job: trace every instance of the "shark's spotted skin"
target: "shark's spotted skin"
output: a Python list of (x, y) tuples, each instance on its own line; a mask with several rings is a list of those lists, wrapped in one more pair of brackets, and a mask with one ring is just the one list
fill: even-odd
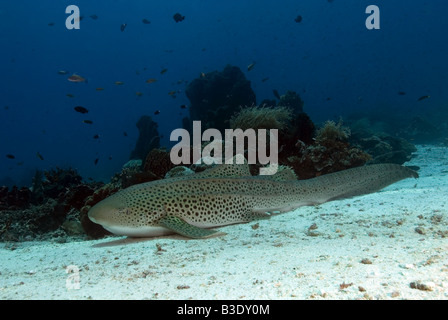
[(355, 168), (306, 180), (298, 181), (290, 168), (283, 167), (273, 176), (250, 176), (248, 165), (221, 165), (201, 173), (184, 177), (173, 178), (135, 185), (117, 193), (95, 205), (89, 212), (89, 218), (115, 234), (133, 236), (156, 236), (174, 232), (190, 238), (204, 238), (215, 235), (215, 231), (206, 229), (232, 224), (246, 222), (262, 218), (267, 218), (273, 213), (286, 212), (302, 206), (312, 205), (374, 192), (400, 180), (411, 177), (418, 178), (418, 173), (403, 166), (392, 164), (380, 164)]

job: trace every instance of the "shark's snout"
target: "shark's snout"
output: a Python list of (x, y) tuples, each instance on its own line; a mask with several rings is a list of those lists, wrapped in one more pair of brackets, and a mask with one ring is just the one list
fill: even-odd
[(113, 216), (118, 212), (118, 208), (112, 203), (106, 199), (94, 205), (89, 211), (88, 214), (89, 219), (95, 223), (99, 224), (103, 226), (107, 226), (110, 222)]

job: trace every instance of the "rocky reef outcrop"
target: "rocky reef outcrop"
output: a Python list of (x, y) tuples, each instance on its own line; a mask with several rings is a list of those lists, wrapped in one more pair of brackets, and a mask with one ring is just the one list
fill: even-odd
[(158, 124), (152, 120), (153, 119), (149, 116), (146, 115), (141, 117), (138, 121), (136, 125), (139, 131), (139, 136), (137, 140), (136, 145), (133, 151), (131, 152), (130, 159), (144, 159), (150, 150), (160, 147), (160, 137), (158, 131)]
[(228, 65), (221, 71), (215, 71), (203, 74), (189, 83), (186, 89), (186, 94), (190, 102), (190, 115), (189, 120), (185, 120), (184, 128), (188, 130), (188, 123), (197, 120), (202, 121), (202, 127), (204, 130), (208, 128), (216, 128), (222, 132), (229, 127), (228, 122), (232, 115), (239, 110), (241, 106), (253, 106), (256, 102), (256, 97), (249, 80), (247, 80), (244, 74), (239, 67)]
[(81, 176), (72, 168), (66, 169), (58, 168), (47, 171), (37, 171), (33, 180), (32, 188), (18, 188), (14, 187), (10, 190), (1, 187), (0, 201), (1, 205), (0, 224), (0, 239), (4, 241), (21, 241), (39, 239), (43, 240), (54, 239), (62, 241), (71, 236), (85, 236), (79, 220), (79, 211), (84, 205), (87, 198), (98, 188), (99, 184), (83, 182)]

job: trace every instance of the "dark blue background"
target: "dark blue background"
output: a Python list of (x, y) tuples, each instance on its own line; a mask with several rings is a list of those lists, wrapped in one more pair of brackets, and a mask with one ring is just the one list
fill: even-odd
[[(25, 1), (3, 1), (0, 7), (1, 63), (0, 68), (0, 133), (1, 141), (0, 164), (0, 182), (7, 183), (6, 176), (21, 185), (29, 183), (35, 169), (48, 169), (57, 166), (76, 168), (83, 176), (107, 181), (128, 160), (138, 135), (135, 124), (141, 115), (149, 114), (158, 122), (163, 144), (168, 144), (169, 134), (173, 129), (181, 127), (181, 114), (188, 115), (178, 106), (189, 103), (184, 93), (186, 82), (198, 77), (200, 73), (223, 69), (226, 64), (239, 65), (251, 82), (258, 101), (273, 97), (272, 88), (282, 93), (289, 89), (298, 92), (306, 103), (304, 109), (316, 123), (361, 111), (386, 110), (395, 114), (430, 113), (433, 108), (446, 108), (448, 103), (447, 22), (448, 2), (443, 0), (414, 1), (398, 0), (379, 1), (335, 0), (330, 3), (326, 0), (298, 1), (237, 0), (143, 1), (131, 0), (57, 1), (51, 0)], [(71, 4), (78, 5), (83, 17), (80, 30), (67, 30), (65, 7)], [(371, 4), (378, 5), (381, 11), (381, 29), (368, 31), (365, 26), (366, 7)], [(72, 83), (57, 70), (68, 70), (88, 78), (88, 83)], [(72, 108), (80, 104), (91, 111), (86, 115), (77, 114)], [(186, 16), (184, 21), (177, 23), (171, 18), (176, 11)], [(173, 90), (180, 91), (175, 100), (167, 93)], [(422, 102), (417, 102), (417, 98), (428, 94), (432, 97)], [(304, 18), (300, 24), (293, 21), (299, 13)], [(248, 73), (247, 66), (254, 61), (256, 67)], [(158, 82), (151, 84), (144, 83), (149, 78), (156, 78)], [(83, 124), (82, 119), (92, 119), (93, 125)], [(128, 23), (125, 32), (120, 31), (121, 23)], [(124, 86), (115, 86), (114, 81), (124, 81)], [(141, 23), (144, 18), (152, 21), (149, 25)], [(6, 154), (16, 155), (14, 160), (6, 158)], [(36, 156), (36, 151), (43, 155), (43, 161)], [(159, 74), (163, 68), (169, 69), (164, 75)], [(398, 90), (406, 92), (405, 96), (397, 95)], [(159, 115), (153, 116), (154, 110), (162, 110)], [(97, 92), (96, 87), (104, 87), (105, 91)], [(97, 21), (90, 18), (92, 14), (98, 15)], [(143, 92), (142, 98), (135, 95), (137, 91)], [(75, 94), (74, 98), (66, 97), (67, 93)], [(94, 134), (100, 134), (100, 139), (93, 139)]]

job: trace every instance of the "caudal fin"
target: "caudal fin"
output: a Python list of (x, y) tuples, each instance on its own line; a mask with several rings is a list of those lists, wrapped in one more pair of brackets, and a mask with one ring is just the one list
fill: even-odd
[(325, 202), (334, 200), (343, 199), (375, 192), (387, 186), (406, 178), (418, 178), (418, 173), (406, 167), (395, 164), (377, 164), (349, 169), (338, 172), (325, 175), (309, 180), (309, 182), (319, 189), (321, 198), (319, 202)]

